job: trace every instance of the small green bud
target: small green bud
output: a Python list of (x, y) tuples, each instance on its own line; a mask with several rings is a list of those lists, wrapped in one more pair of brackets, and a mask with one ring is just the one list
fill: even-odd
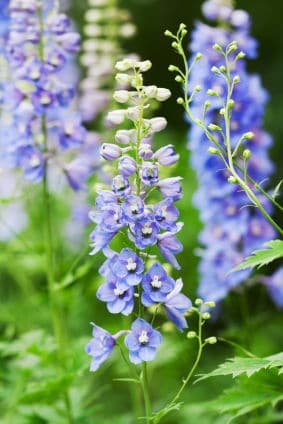
[(171, 31), (167, 30), (164, 32), (164, 35), (170, 37), (174, 37), (173, 33)]
[(225, 114), (225, 109), (223, 108), (221, 108), (219, 112), (220, 115), (224, 116)]
[(179, 83), (183, 82), (183, 78), (179, 75), (178, 74), (175, 78), (175, 81)]
[(217, 149), (213, 147), (209, 147), (208, 149), (208, 153), (215, 155), (219, 155), (217, 154), (219, 153)]
[(168, 70), (171, 72), (178, 71), (178, 68), (177, 67), (173, 65), (169, 65)]
[(217, 96), (218, 95), (216, 91), (211, 89), (208, 89), (207, 91), (207, 95), (212, 96)]
[(178, 49), (178, 44), (175, 40), (171, 45), (174, 49)]
[(229, 109), (232, 109), (233, 108), (235, 104), (234, 100), (230, 99), (227, 105)]
[(219, 44), (215, 43), (213, 46), (213, 49), (217, 51), (222, 52), (223, 51), (221, 46)]
[(211, 318), (211, 314), (208, 312), (206, 312), (202, 314), (202, 318), (205, 320), (207, 320)]
[(249, 160), (251, 156), (251, 151), (249, 149), (245, 149), (243, 152), (243, 157), (245, 160)]
[(246, 133), (241, 137), (244, 139), (248, 140), (252, 140), (254, 138), (255, 134), (252, 132), (248, 132)]
[(210, 337), (206, 339), (205, 338), (205, 342), (212, 345), (217, 343), (217, 338), (215, 337)]
[(187, 334), (187, 338), (190, 339), (195, 338), (197, 335), (195, 331), (189, 331)]
[(199, 298), (198, 297), (195, 301), (195, 305), (198, 306), (202, 305), (203, 304), (203, 300)]
[(228, 54), (237, 50), (238, 49), (238, 45), (236, 41), (234, 41), (229, 45), (227, 50)]
[(208, 125), (208, 129), (212, 131), (221, 131), (221, 127), (215, 124), (212, 123)]
[(195, 57), (195, 60), (198, 61), (202, 58), (203, 55), (201, 53), (197, 53)]
[(199, 85), (197, 85), (194, 89), (195, 92), (200, 92), (202, 89), (203, 88)]
[(222, 65), (223, 66), (219, 66), (221, 67), (219, 68), (222, 73), (226, 73), (226, 67)]
[(177, 100), (177, 104), (182, 105), (184, 104), (184, 99), (181, 97), (180, 96)]
[(210, 308), (214, 308), (216, 305), (214, 301), (206, 301), (204, 305)]
[(240, 76), (238, 75), (236, 75), (233, 80), (233, 83), (236, 84), (240, 82)]
[(186, 36), (188, 31), (185, 29), (183, 29), (181, 33), (184, 38)]
[(230, 176), (227, 181), (231, 184), (237, 184), (237, 178), (233, 176)]
[(206, 102), (205, 100), (204, 107), (206, 111), (211, 105), (211, 102), (207, 100)]
[(236, 57), (237, 61), (239, 59), (244, 59), (246, 55), (243, 51), (242, 51), (238, 53)]
[(212, 72), (216, 74), (220, 74), (220, 72), (219, 68), (218, 68), (215, 66), (214, 65), (211, 69), (211, 73)]
[(185, 29), (186, 29), (186, 25), (183, 23), (181, 23), (179, 27), (179, 31), (180, 29), (181, 31)]

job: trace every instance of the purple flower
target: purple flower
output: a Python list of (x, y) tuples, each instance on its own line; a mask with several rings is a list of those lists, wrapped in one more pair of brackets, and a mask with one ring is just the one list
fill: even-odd
[(135, 173), (137, 169), (137, 165), (135, 160), (129, 156), (124, 156), (120, 159), (118, 167), (119, 174), (120, 173), (126, 177), (128, 177)]
[(124, 197), (130, 194), (131, 190), (130, 184), (128, 179), (122, 175), (118, 175), (113, 178), (112, 187), (114, 193), (119, 196)]
[(176, 228), (175, 222), (176, 222), (179, 216), (179, 212), (177, 208), (174, 206), (173, 201), (169, 198), (167, 198), (160, 202), (154, 206), (154, 213), (155, 219), (160, 227), (161, 228), (167, 231), (174, 231)]
[(115, 255), (110, 259), (109, 264), (110, 269), (117, 279), (122, 282), (128, 286), (134, 286), (140, 283), (142, 278), (142, 274), (144, 269), (144, 264), (140, 257), (134, 253), (131, 249), (127, 248), (123, 248), (118, 255)]
[(174, 233), (168, 232), (166, 232), (158, 236), (158, 246), (162, 255), (174, 268), (179, 269), (180, 269), (180, 266), (177, 261), (174, 255), (180, 253), (183, 249), (183, 247), (181, 243), (176, 237)]
[(166, 297), (173, 289), (175, 285), (174, 280), (170, 277), (168, 275), (164, 269), (159, 263), (155, 263), (143, 277), (142, 286), (143, 290), (142, 297), (142, 302), (145, 306), (149, 307), (155, 303), (162, 303), (165, 301)]
[(119, 285), (119, 282), (115, 281), (109, 281), (100, 286), (97, 292), (97, 297), (102, 301), (107, 302), (107, 308), (110, 313), (115, 314), (121, 313), (126, 316), (133, 312), (134, 304), (134, 290), (131, 286), (125, 289), (124, 285)]
[(90, 235), (90, 245), (92, 248), (92, 252), (91, 250), (90, 255), (94, 255), (104, 248), (106, 248), (116, 234), (116, 232), (108, 232), (102, 231), (98, 226)]
[(129, 351), (129, 357), (131, 362), (135, 364), (154, 360), (158, 346), (162, 343), (162, 337), (160, 333), (152, 328), (151, 325), (142, 319), (138, 318), (134, 322), (131, 327), (130, 333), (126, 336), (125, 340), (125, 344)]
[(134, 242), (137, 247), (141, 249), (144, 249), (155, 244), (156, 244), (159, 232), (159, 228), (152, 215), (147, 216), (140, 219), (134, 224), (130, 233), (129, 234), (130, 239)]
[(38, 182), (42, 180), (44, 172), (44, 168), (45, 164), (44, 158), (40, 151), (29, 145), (21, 147), (17, 150), (18, 160), (18, 164), (24, 171), (25, 176), (27, 180), (34, 182)]
[(107, 331), (92, 323), (93, 327), (93, 333), (92, 331), (93, 338), (86, 346), (85, 350), (88, 355), (92, 357), (91, 365), (90, 367), (90, 371), (96, 371), (101, 365), (103, 363), (110, 357), (115, 346), (116, 342), (115, 338), (109, 333)]
[(101, 156), (106, 160), (108, 161), (112, 161), (116, 160), (120, 157), (122, 152), (121, 148), (117, 145), (110, 143), (104, 143), (101, 147), (100, 152)]
[(122, 208), (125, 216), (130, 222), (134, 222), (138, 219), (142, 218), (144, 214), (144, 204), (143, 200), (139, 197), (134, 195), (131, 195), (126, 197), (125, 201), (122, 205)]
[(174, 288), (167, 296), (165, 302), (164, 307), (169, 319), (173, 322), (180, 331), (183, 331), (183, 329), (188, 327), (184, 314), (192, 307), (192, 304), (189, 298), (188, 298), (183, 294), (181, 292), (183, 285), (182, 279), (178, 279)]
[(175, 202), (176, 201), (182, 198), (182, 187), (180, 183), (182, 179), (181, 177), (170, 177), (172, 178), (167, 178), (159, 181), (158, 186), (162, 195), (166, 197), (172, 198)]
[(171, 166), (175, 164), (179, 159), (179, 155), (175, 153), (175, 149), (173, 145), (168, 145), (163, 147), (162, 147), (154, 153), (153, 158), (153, 159), (157, 160), (160, 165), (165, 166)]
[(154, 165), (150, 163), (145, 163), (147, 164), (143, 164), (141, 171), (141, 179), (144, 185), (152, 187), (151, 186), (157, 185), (159, 178), (158, 166)]

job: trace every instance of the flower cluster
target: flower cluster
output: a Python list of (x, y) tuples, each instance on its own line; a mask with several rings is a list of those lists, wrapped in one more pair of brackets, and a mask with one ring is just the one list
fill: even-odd
[[(247, 197), (237, 186), (228, 182), (229, 172), (224, 169), (222, 159), (211, 150), (208, 151), (206, 138), (200, 126), (192, 125), (189, 136), (189, 147), (191, 151), (191, 163), (197, 174), (199, 187), (194, 199), (195, 206), (200, 210), (204, 228), (200, 236), (200, 241), (204, 247), (201, 254), (199, 295), (205, 299), (222, 300), (230, 290), (245, 280), (249, 274), (249, 269), (229, 274), (230, 270), (254, 250), (274, 236), (274, 231), (256, 208), (247, 208)], [(191, 108), (195, 116), (202, 120), (205, 115), (205, 122), (209, 129), (216, 132), (220, 145), (224, 142), (221, 136), (222, 118), (219, 112), (222, 106), (222, 99), (226, 97), (227, 91), (225, 79), (221, 77), (221, 71), (225, 72), (223, 57), (218, 49), (213, 49), (214, 44), (225, 47), (235, 40), (240, 48), (244, 50), (248, 58), (256, 57), (257, 42), (249, 36), (250, 20), (249, 16), (244, 10), (234, 10), (230, 0), (207, 0), (203, 6), (203, 13), (208, 20), (220, 22), (220, 26), (211, 26), (198, 22), (192, 36), (190, 47), (194, 57), (203, 55), (199, 66), (192, 67), (190, 92), (193, 96)], [(231, 143), (234, 148), (243, 135), (247, 149), (243, 155), (248, 164), (249, 175), (255, 180), (260, 183), (271, 175), (273, 166), (268, 156), (267, 151), (272, 142), (270, 135), (263, 131), (262, 124), (267, 95), (257, 75), (248, 74), (245, 61), (235, 60), (231, 75), (234, 80), (233, 103), (233, 111), (231, 119)], [(270, 211), (270, 204), (265, 201), (265, 208)], [(239, 53), (242, 59), (245, 53)], [(243, 153), (239, 148), (239, 155)]]
[[(133, 323), (130, 331), (126, 331), (125, 344), (129, 351), (130, 361), (136, 364), (154, 359), (157, 348), (162, 341), (161, 334), (146, 321), (144, 307), (163, 307), (168, 316), (181, 332), (187, 325), (184, 315), (191, 307), (191, 302), (181, 291), (183, 285), (181, 280), (175, 281), (157, 259), (159, 252), (170, 265), (177, 269), (181, 268), (174, 256), (183, 249), (176, 236), (183, 225), (178, 221), (179, 213), (174, 203), (182, 197), (182, 190), (179, 177), (161, 179), (161, 168), (172, 166), (179, 160), (172, 144), (153, 151), (152, 136), (166, 127), (166, 119), (162, 117), (147, 119), (145, 115), (152, 100), (164, 101), (170, 97), (169, 90), (152, 86), (144, 86), (142, 74), (151, 68), (151, 63), (147, 61), (140, 62), (132, 59), (126, 59), (116, 63), (117, 79), (123, 79), (131, 86), (132, 90), (119, 90), (114, 93), (115, 100), (128, 107), (109, 112), (107, 119), (114, 125), (119, 125), (128, 119), (134, 127), (130, 129), (119, 129), (115, 136), (115, 143), (106, 143), (101, 146), (101, 155), (104, 160), (117, 163), (117, 174), (113, 177), (111, 190), (99, 190), (94, 211), (89, 215), (96, 227), (91, 235), (92, 255), (102, 250), (107, 258), (99, 271), (105, 281), (98, 290), (97, 297), (106, 304), (109, 312), (116, 314), (131, 315), (135, 309), (138, 317)], [(102, 330), (95, 327), (94, 338), (86, 348), (87, 353), (93, 358), (92, 369), (96, 369), (111, 353), (117, 338)], [(109, 244), (118, 233), (128, 238), (127, 247), (118, 252), (113, 251)], [(157, 255), (153, 255), (155, 249)]]
[(83, 53), (81, 57), (81, 63), (86, 69), (86, 74), (84, 79), (81, 83), (80, 109), (85, 122), (93, 121), (96, 118), (106, 109), (110, 102), (114, 90), (113, 83), (113, 68), (121, 53), (118, 39), (131, 37), (135, 32), (135, 26), (129, 22), (129, 13), (125, 10), (119, 9), (113, 0), (89, 0), (88, 8), (85, 14), (85, 21), (86, 23), (84, 28), (85, 40), (82, 45)]
[(43, 177), (46, 161), (61, 169), (67, 175), (68, 181), (75, 190), (81, 184), (89, 170), (84, 166), (84, 176), (80, 173), (78, 181), (74, 176), (78, 177), (77, 164), (73, 160), (85, 139), (86, 132), (81, 123), (81, 118), (75, 111), (73, 107), (75, 92), (75, 76), (70, 72), (74, 54), (78, 52), (80, 44), (80, 36), (73, 31), (71, 23), (67, 17), (56, 9), (56, 2), (48, 1), (43, 3), (38, 0), (27, 1), (21, 0), (11, 0), (9, 6), (9, 35), (7, 45), (7, 55), (11, 77), (5, 88), (4, 97), (6, 112), (10, 116), (3, 124), (6, 133), (5, 144), (2, 148), (2, 156), (9, 165), (23, 169), (26, 179), (33, 182), (41, 181)]

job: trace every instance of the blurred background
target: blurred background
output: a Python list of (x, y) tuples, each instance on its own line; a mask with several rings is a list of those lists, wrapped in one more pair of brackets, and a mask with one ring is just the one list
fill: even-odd
[[(105, 306), (96, 299), (96, 290), (101, 281), (97, 271), (103, 259), (102, 255), (87, 258), (89, 228), (77, 256), (80, 263), (79, 271), (71, 282), (65, 281), (68, 288), (64, 293), (64, 314), (62, 318), (69, 323), (68, 343), (73, 360), (69, 375), (55, 386), (33, 387), (34, 373), (36, 381), (43, 381), (55, 372), (51, 365), (54, 358), (53, 341), (46, 334), (51, 334), (49, 310), (45, 284), (43, 247), (41, 238), (42, 216), (40, 198), (40, 188), (34, 186), (33, 193), (28, 194), (26, 200), (30, 209), (31, 223), (16, 241), (0, 244), (0, 351), (1, 355), (0, 374), (0, 422), (13, 424), (36, 423), (60, 423), (60, 406), (56, 406), (57, 397), (63, 386), (72, 382), (72, 399), (78, 423), (115, 424), (133, 423), (131, 416), (133, 390), (126, 384), (115, 381), (115, 377), (125, 377), (127, 372), (117, 353), (96, 375), (88, 373), (89, 359), (84, 353), (84, 346), (90, 335), (89, 321), (95, 321), (113, 333), (128, 321), (124, 318), (116, 319), (106, 313)], [(135, 36), (124, 42), (124, 52), (135, 52), (143, 59), (151, 59), (154, 68), (147, 74), (148, 82), (171, 89), (173, 97), (161, 107), (158, 113), (167, 117), (169, 124), (168, 131), (156, 138), (156, 144), (173, 143), (181, 156), (181, 161), (174, 173), (183, 176), (185, 197), (180, 203), (181, 219), (187, 226), (180, 236), (184, 246), (184, 252), (180, 255), (181, 275), (185, 283), (185, 293), (194, 298), (198, 282), (196, 252), (201, 225), (198, 213), (192, 205), (192, 196), (197, 186), (196, 176), (189, 166), (189, 153), (186, 148), (188, 127), (184, 120), (181, 108), (175, 104), (179, 89), (168, 69), (168, 65), (176, 62), (176, 58), (164, 33), (165, 29), (176, 30), (180, 22), (185, 22), (190, 33), (196, 20), (201, 19), (201, 0), (121, 0), (120, 5), (129, 10), (137, 30)], [(277, 168), (272, 181), (279, 181), (283, 176), (283, 118), (283, 51), (282, 47), (283, 33), (282, 19), (283, 5), (281, 0), (264, 0), (244, 1), (238, 0), (237, 6), (248, 11), (252, 19), (252, 33), (259, 43), (259, 58), (249, 62), (249, 69), (261, 75), (264, 86), (271, 95), (266, 112), (265, 127), (275, 140), (270, 153)], [(283, 318), (282, 313), (269, 299), (263, 286), (255, 286), (249, 289), (240, 289), (226, 298), (219, 308), (207, 330), (207, 335), (214, 335), (233, 340), (260, 356), (275, 353), (283, 349), (282, 332)], [(170, 392), (174, 392), (187, 370), (195, 350), (194, 343), (178, 335), (168, 325), (166, 340), (155, 366), (151, 371), (151, 387), (156, 409), (160, 407)], [(223, 424), (223, 418), (207, 411), (202, 402), (214, 398), (230, 381), (219, 379), (196, 385), (184, 397), (186, 405), (181, 414), (169, 416), (163, 422), (169, 424), (194, 424), (198, 418), (202, 424)], [(61, 222), (69, 215), (68, 207), (60, 197), (52, 206), (57, 218), (55, 223), (57, 234), (62, 236), (57, 242), (58, 275), (64, 275), (67, 269), (71, 274), (74, 252), (65, 242)], [(235, 354), (235, 350), (224, 342), (208, 348), (199, 373), (210, 370), (226, 358)], [(69, 13), (78, 29), (82, 34), (84, 14), (87, 6), (85, 0), (72, 0)], [(90, 190), (90, 203), (94, 202), (94, 189)], [(21, 394), (28, 389), (28, 395), (22, 399)], [(190, 325), (193, 330), (195, 324), (193, 319)]]

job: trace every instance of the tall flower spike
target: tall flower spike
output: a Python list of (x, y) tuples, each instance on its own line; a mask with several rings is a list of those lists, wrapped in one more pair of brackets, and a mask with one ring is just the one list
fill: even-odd
[[(229, 274), (229, 270), (266, 241), (275, 236), (272, 227), (266, 223), (260, 211), (254, 208), (247, 208), (247, 197), (237, 186), (227, 181), (228, 175), (221, 160), (208, 145), (202, 129), (193, 124), (189, 134), (189, 146), (191, 153), (191, 163), (198, 177), (199, 187), (194, 199), (195, 206), (199, 209), (204, 227), (199, 239), (203, 246), (199, 268), (200, 276), (199, 294), (202, 298), (218, 301), (224, 298), (231, 289), (246, 280), (251, 271), (246, 270)], [(198, 22), (192, 36), (190, 47), (194, 59), (198, 53), (204, 54), (198, 66), (192, 67), (189, 90), (193, 97), (191, 108), (195, 117), (201, 118), (205, 109), (205, 122), (216, 135), (221, 145), (221, 115), (216, 115), (221, 107), (221, 97), (226, 95), (225, 79), (221, 77), (221, 72), (225, 72), (223, 57), (219, 52), (220, 47), (225, 47), (235, 40), (239, 48), (245, 51), (247, 58), (255, 58), (257, 43), (249, 34), (250, 19), (245, 11), (233, 9), (231, 0), (208, 0), (203, 5), (203, 13), (208, 20), (226, 23), (215, 27)], [(256, 181), (261, 182), (269, 177), (274, 167), (268, 157), (268, 149), (272, 142), (271, 137), (262, 128), (264, 108), (268, 97), (266, 91), (262, 88), (259, 76), (248, 74), (244, 60), (235, 61), (235, 69), (233, 69), (234, 87), (233, 97), (234, 101), (231, 128), (232, 145), (235, 146), (238, 140), (245, 134), (246, 156), (240, 148), (238, 155), (242, 155), (248, 162), (249, 173)], [(271, 206), (266, 201), (266, 207), (270, 210)], [(207, 103), (207, 93), (211, 99)]]
[[(104, 160), (113, 163), (118, 162), (117, 173), (113, 178), (110, 190), (99, 190), (95, 209), (90, 213), (90, 218), (96, 225), (91, 237), (92, 255), (102, 250), (107, 258), (98, 272), (106, 279), (97, 292), (97, 297), (106, 303), (110, 313), (129, 315), (134, 312), (140, 317), (135, 320), (125, 340), (129, 353), (130, 361), (136, 364), (154, 359), (158, 347), (162, 341), (161, 334), (145, 321), (148, 314), (143, 308), (155, 305), (163, 306), (168, 316), (176, 325), (181, 332), (187, 325), (184, 315), (191, 306), (189, 299), (180, 292), (182, 285), (170, 277), (161, 262), (162, 257), (174, 267), (179, 268), (175, 255), (182, 250), (182, 246), (176, 237), (182, 226), (178, 221), (179, 215), (175, 202), (183, 196), (179, 177), (160, 179), (160, 171), (163, 166), (171, 166), (179, 159), (172, 145), (166, 146), (154, 152), (152, 137), (156, 131), (161, 131), (166, 125), (166, 121), (163, 117), (148, 119), (146, 114), (153, 100), (164, 101), (170, 96), (170, 91), (153, 86), (145, 86), (143, 73), (151, 68), (151, 63), (127, 58), (115, 64), (120, 76), (121, 71), (132, 89), (114, 92), (114, 98), (125, 107), (108, 113), (108, 119), (114, 126), (128, 121), (128, 129), (118, 130), (115, 137), (116, 142), (103, 144), (101, 148), (101, 155)], [(119, 252), (112, 251), (111, 241), (121, 234), (128, 237), (128, 246)], [(154, 259), (154, 264), (148, 270), (147, 258)]]

